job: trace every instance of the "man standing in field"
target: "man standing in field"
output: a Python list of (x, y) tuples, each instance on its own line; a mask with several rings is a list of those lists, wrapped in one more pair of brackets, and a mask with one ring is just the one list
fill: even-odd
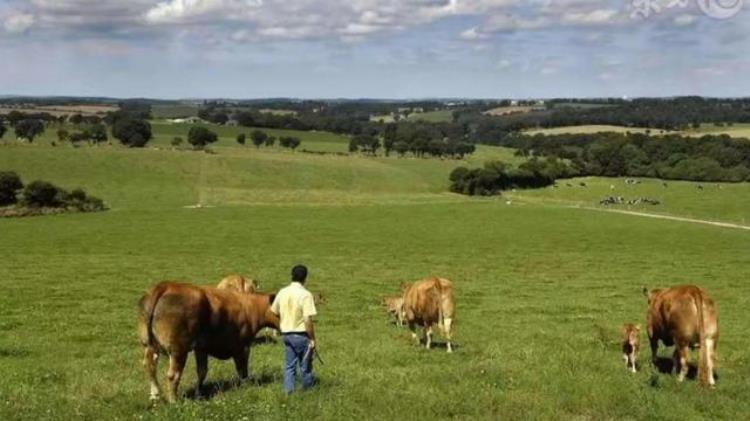
[(312, 371), (312, 361), (316, 346), (314, 328), (312, 317), (317, 314), (312, 294), (304, 286), (307, 276), (307, 268), (302, 265), (296, 265), (291, 271), (292, 283), (279, 291), (271, 307), (271, 311), (280, 317), (280, 328), (285, 348), (285, 360), (283, 370), (283, 385), (286, 393), (291, 394), (294, 390), (297, 367), (299, 366), (303, 388), (313, 387), (315, 380)]

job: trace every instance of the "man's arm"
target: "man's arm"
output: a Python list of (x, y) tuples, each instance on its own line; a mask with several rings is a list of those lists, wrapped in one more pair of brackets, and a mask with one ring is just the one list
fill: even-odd
[(312, 317), (305, 317), (304, 319), (305, 329), (307, 334), (309, 338), (309, 346), (314, 349), (316, 345), (314, 326), (314, 325)]
[(314, 349), (316, 345), (313, 317), (318, 314), (315, 308), (313, 298), (311, 294), (308, 294), (303, 301), (303, 313), (305, 328), (307, 334), (310, 340), (310, 347)]

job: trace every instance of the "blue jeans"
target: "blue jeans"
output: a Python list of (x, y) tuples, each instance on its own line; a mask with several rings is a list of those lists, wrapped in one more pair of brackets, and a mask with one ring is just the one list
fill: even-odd
[(285, 392), (289, 394), (293, 392), (295, 384), (296, 371), (298, 366), (301, 374), (303, 388), (308, 388), (314, 385), (315, 381), (312, 371), (313, 370), (312, 363), (313, 358), (312, 351), (308, 353), (309, 338), (304, 334), (284, 334), (283, 339), (285, 347), (285, 360), (283, 372), (283, 384)]

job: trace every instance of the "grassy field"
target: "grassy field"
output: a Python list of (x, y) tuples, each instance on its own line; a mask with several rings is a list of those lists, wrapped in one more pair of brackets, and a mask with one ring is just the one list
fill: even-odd
[(590, 134), (602, 132), (609, 132), (624, 133), (628, 132), (633, 133), (646, 133), (647, 131), (652, 134), (658, 134), (673, 133), (673, 132), (655, 129), (626, 127), (610, 125), (583, 125), (581, 126), (570, 126), (545, 129), (538, 129), (528, 130), (524, 132), (531, 135), (538, 134), (554, 135), (561, 134)]
[(158, 119), (181, 118), (196, 116), (198, 115), (199, 106), (188, 104), (155, 104), (151, 106), (151, 111), (153, 118)]
[(716, 126), (712, 124), (703, 124), (700, 128), (686, 131), (689, 135), (701, 136), (707, 134), (727, 134), (733, 137), (741, 137), (750, 139), (750, 124), (738, 124), (740, 123), (729, 126)]
[(648, 132), (654, 135), (669, 134), (679, 134), (698, 137), (708, 134), (714, 135), (725, 134), (738, 138), (750, 138), (750, 124), (735, 124), (731, 126), (716, 126), (712, 124), (704, 124), (699, 128), (680, 131), (673, 131), (654, 129), (625, 127), (621, 126), (607, 125), (589, 125), (560, 127), (545, 129), (539, 129), (527, 130), (525, 133), (532, 135), (540, 133), (549, 135), (564, 134), (588, 134), (602, 132), (612, 132), (623, 133), (627, 132), (636, 133), (644, 133)]
[(407, 120), (414, 121), (423, 121), (435, 123), (440, 122), (449, 122), (453, 121), (453, 110), (448, 109), (444, 110), (429, 111), (418, 113), (413, 113), (408, 116)]
[[(644, 182), (628, 191), (622, 180), (588, 179), (586, 188), (578, 186), (516, 193), (497, 199), (473, 199), (447, 193), (447, 175), (456, 165), (477, 165), (491, 157), (513, 160), (512, 150), (481, 148), (469, 161), (323, 156), (235, 146), (233, 129), (226, 128), (215, 155), (159, 149), (130, 150), (116, 146), (53, 148), (45, 144), (0, 146), (0, 169), (17, 170), (25, 180), (45, 178), (69, 188), (80, 186), (107, 201), (113, 209), (103, 213), (0, 220), (0, 286), (5, 292), (0, 298), (0, 419), (429, 419), (744, 419), (750, 411), (748, 367), (750, 294), (747, 231), (578, 209), (574, 205), (594, 206), (603, 195), (654, 196), (663, 199), (664, 208), (647, 210), (741, 222), (750, 192), (747, 185), (707, 186), (700, 194), (691, 183)], [(323, 366), (317, 366), (320, 387), (285, 399), (281, 391), (281, 345), (261, 344), (252, 349), (250, 383), (223, 387), (234, 375), (231, 362), (210, 361), (209, 382), (218, 388), (209, 400), (150, 406), (135, 329), (136, 303), (145, 289), (164, 278), (209, 284), (234, 271), (260, 278), (264, 290), (284, 286), (291, 266), (300, 261), (311, 267), (309, 287), (328, 296), (317, 321)], [(722, 337), (719, 346), (719, 380), (716, 390), (702, 392), (694, 380), (679, 385), (673, 376), (652, 371), (644, 350), (639, 374), (629, 375), (622, 362), (616, 336), (620, 322), (644, 322), (645, 305), (641, 285), (660, 286), (694, 281), (706, 287), (720, 305)], [(412, 345), (407, 331), (391, 326), (377, 302), (382, 295), (396, 293), (399, 284), (433, 274), (453, 279), (457, 289), (456, 354), (420, 349)], [(189, 392), (196, 379), (191, 358), (180, 390)], [(158, 127), (157, 144), (182, 131)], [(346, 145), (344, 139), (308, 143)], [(196, 209), (184, 207), (200, 202), (210, 207)]]

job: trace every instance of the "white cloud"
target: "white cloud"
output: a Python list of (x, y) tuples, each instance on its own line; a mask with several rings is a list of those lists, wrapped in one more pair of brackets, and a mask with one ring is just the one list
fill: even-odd
[(506, 59), (503, 59), (498, 62), (496, 67), (500, 70), (505, 70), (511, 67), (512, 66), (512, 62), (511, 61)]
[(161, 2), (146, 12), (145, 17), (149, 23), (182, 23), (197, 18), (202, 18), (213, 17), (219, 19), (224, 19), (231, 20), (235, 12), (246, 12), (250, 9), (254, 9), (259, 7), (263, 4), (262, 0), (170, 0)]
[(618, 14), (618, 10), (608, 9), (600, 9), (587, 12), (569, 12), (564, 14), (562, 18), (562, 23), (569, 25), (603, 25), (612, 22)]
[(28, 30), (35, 23), (35, 19), (34, 15), (30, 14), (22, 13), (17, 13), (6, 17), (3, 23), (3, 26), (6, 32), (11, 33), (22, 33)]
[(683, 14), (676, 17), (675, 17), (673, 21), (676, 26), (689, 26), (695, 23), (697, 19), (696, 16), (688, 14)]
[(474, 40), (483, 39), (487, 38), (487, 35), (483, 33), (478, 32), (478, 28), (476, 27), (472, 27), (460, 33), (459, 38), (463, 39), (464, 40)]

